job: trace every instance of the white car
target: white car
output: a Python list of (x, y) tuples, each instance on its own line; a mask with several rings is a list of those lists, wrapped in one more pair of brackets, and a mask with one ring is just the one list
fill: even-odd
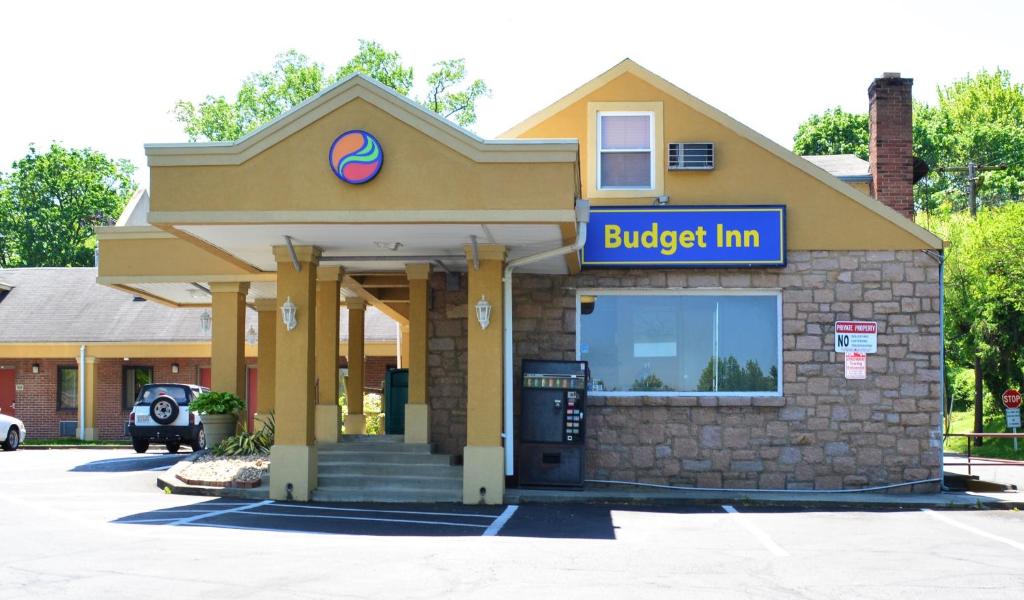
[(206, 448), (206, 436), (200, 415), (189, 410), (189, 406), (193, 399), (206, 389), (195, 385), (175, 384), (147, 384), (140, 390), (137, 400), (129, 417), (129, 430), (134, 450), (138, 453), (145, 453), (152, 442), (164, 444), (170, 453), (177, 453), (182, 444), (189, 444), (194, 452)]
[(22, 421), (12, 416), (4, 414), (0, 411), (0, 436), (4, 436), (0, 440), (0, 445), (4, 450), (11, 451), (16, 451), (26, 437), (26, 429)]

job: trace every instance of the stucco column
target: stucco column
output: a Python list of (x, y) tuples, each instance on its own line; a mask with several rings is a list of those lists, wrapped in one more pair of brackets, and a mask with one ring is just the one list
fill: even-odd
[[(270, 497), (277, 500), (309, 501), (316, 486), (317, 464), (314, 429), (315, 395), (314, 389), (315, 373), (315, 341), (316, 307), (315, 302), (316, 270), (321, 250), (311, 246), (294, 246), (300, 269), (296, 271), (287, 246), (273, 246), (277, 267), (277, 296), (278, 316), (276, 320), (275, 415), (276, 425), (275, 444), (271, 450)], [(291, 331), (287, 329), (280, 309), (289, 300), (296, 306), (296, 325)]]
[[(466, 253), (469, 260), (467, 309), (468, 327), (467, 392), (467, 445), (464, 450), (463, 495), (465, 504), (499, 504), (503, 502), (504, 484), (504, 453), (502, 443), (502, 310), (503, 306), (502, 277), (506, 254), (505, 246), (487, 244), (478, 247), (479, 269), (473, 267), (473, 248), (466, 245)], [(483, 297), (491, 306), (489, 325), (483, 329), (478, 321), (475, 306)]]
[(257, 391), (256, 428), (259, 429), (264, 420), (275, 408), (275, 402), (276, 336), (277, 322), (280, 318), (276, 299), (256, 299), (255, 306), (258, 316), (258, 326), (259, 334), (257, 346), (257, 368), (258, 372)]
[(212, 297), (212, 324), (211, 387), (213, 391), (233, 393), (244, 400), (246, 385), (245, 358), (245, 300), (249, 287), (249, 282), (212, 282), (210, 286)]
[(409, 354), (409, 339), (410, 329), (408, 323), (399, 325), (400, 336), (398, 352), (399, 351), (398, 361), (399, 363), (399, 368), (408, 368)]
[(340, 432), (339, 421), (338, 386), (340, 280), (344, 275), (344, 269), (339, 266), (320, 266), (317, 270), (316, 353), (317, 401), (315, 417), (315, 426), (316, 440), (323, 443), (337, 443)]
[[(85, 360), (85, 365), (79, 364), (77, 368), (84, 369), (85, 377), (85, 403), (84, 430), (80, 433), (79, 438), (83, 440), (94, 440), (98, 439), (97, 410), (96, 402), (97, 398), (97, 359), (94, 357), (87, 356)], [(79, 398), (81, 398), (81, 392), (79, 392)], [(81, 410), (81, 402), (78, 409)]]
[(409, 443), (430, 443), (430, 423), (427, 378), (428, 340), (428, 305), (430, 265), (422, 263), (405, 265), (409, 286), (409, 322), (405, 345), (408, 349), (406, 354), (408, 373), (408, 400), (405, 410), (405, 423), (404, 442)]
[(365, 384), (365, 347), (364, 343), (365, 327), (365, 315), (366, 301), (360, 298), (346, 298), (345, 304), (348, 311), (348, 351), (347, 360), (348, 376), (346, 382), (346, 394), (348, 409), (348, 414), (345, 424), (345, 431), (349, 434), (366, 434), (366, 423), (363, 404), (363, 392)]

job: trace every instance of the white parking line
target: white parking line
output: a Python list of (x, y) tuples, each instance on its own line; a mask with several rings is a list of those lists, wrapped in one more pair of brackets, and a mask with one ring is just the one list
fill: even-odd
[(774, 542), (764, 531), (757, 527), (741, 514), (731, 505), (723, 505), (722, 508), (738, 523), (752, 535), (773, 555), (779, 557), (785, 557), (790, 554)]
[(509, 505), (491, 524), (484, 532), (482, 536), (495, 536), (511, 518), (519, 507), (516, 505)]
[(995, 535), (971, 526), (960, 523), (945, 515), (927, 508), (920, 509), (933, 518), (944, 523), (975, 534), (1007, 545), (1018, 550), (1024, 550), (1024, 544), (1010, 539)]
[(193, 523), (200, 520), (230, 513), (242, 511), (273, 503), (273, 500), (263, 500), (265, 501), (242, 505), (227, 509), (218, 511), (213, 511), (179, 519), (173, 521), (167, 524), (174, 526), (178, 526)]

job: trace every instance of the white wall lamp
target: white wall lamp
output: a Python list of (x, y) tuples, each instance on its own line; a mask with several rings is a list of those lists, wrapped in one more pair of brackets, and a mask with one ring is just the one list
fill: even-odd
[(180, 368), (178, 363), (172, 363), (171, 366), (171, 370), (172, 374), (178, 374)]
[(253, 345), (257, 344), (258, 340), (258, 335), (253, 325), (250, 326), (246, 334), (246, 340), (248, 344)]
[(283, 323), (288, 331), (294, 330), (297, 326), (297, 319), (296, 317), (297, 309), (296, 305), (292, 302), (289, 296), (281, 307)]
[(476, 317), (482, 329), (486, 329), (489, 325), (492, 307), (483, 294), (480, 300), (475, 304)]
[(212, 323), (212, 316), (209, 310), (204, 310), (200, 316), (200, 328), (201, 332), (205, 335), (211, 333)]

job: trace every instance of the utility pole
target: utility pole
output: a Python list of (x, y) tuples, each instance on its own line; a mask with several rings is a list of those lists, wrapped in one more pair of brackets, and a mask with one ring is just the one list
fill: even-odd
[(978, 165), (973, 161), (969, 161), (965, 167), (940, 167), (937, 171), (941, 173), (966, 173), (968, 188), (968, 197), (970, 214), (972, 218), (976, 218), (977, 214), (977, 193), (980, 186), (980, 173), (986, 171), (1006, 170), (1007, 164), (987, 165)]
[[(989, 165), (978, 165), (973, 161), (969, 161), (965, 167), (940, 167), (937, 171), (941, 173), (966, 173), (968, 188), (969, 211), (972, 219), (977, 219), (977, 193), (981, 183), (979, 173), (987, 171), (1003, 170), (1007, 168), (1007, 164)], [(980, 354), (976, 353), (974, 359), (974, 433), (983, 433), (983, 383)], [(978, 437), (975, 442), (977, 446), (983, 445), (983, 437)]]

